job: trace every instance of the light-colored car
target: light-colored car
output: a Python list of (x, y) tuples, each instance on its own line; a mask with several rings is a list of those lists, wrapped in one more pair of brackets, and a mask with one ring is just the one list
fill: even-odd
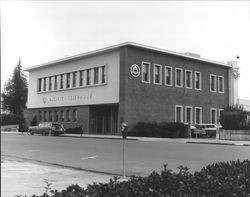
[(52, 122), (42, 122), (41, 124), (40, 122), (38, 126), (33, 126), (29, 127), (29, 131), (30, 135), (36, 134), (47, 135), (52, 135), (57, 136), (61, 135), (65, 133), (65, 129), (64, 128), (61, 124)]
[(198, 136), (214, 137), (216, 136), (217, 126), (216, 124), (199, 124), (194, 127), (196, 128), (192, 130), (192, 135), (193, 137)]

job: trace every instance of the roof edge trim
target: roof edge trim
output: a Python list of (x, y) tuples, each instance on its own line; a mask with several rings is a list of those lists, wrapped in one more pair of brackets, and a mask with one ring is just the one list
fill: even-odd
[(140, 48), (142, 48), (158, 52), (165, 53), (169, 54), (186, 58), (191, 59), (197, 60), (199, 61), (206, 62), (222, 66), (230, 67), (232, 66), (225, 63), (222, 63), (217, 61), (211, 60), (208, 59), (195, 57), (172, 51), (150, 46), (129, 41), (120, 44), (114, 45), (107, 47), (99, 49), (84, 53), (68, 57), (52, 61), (37, 65), (28, 67), (28, 68), (23, 69), (26, 71), (31, 71), (36, 69), (43, 68), (48, 66), (66, 62), (76, 60), (85, 57), (89, 56), (106, 52), (111, 51), (117, 49), (121, 47), (128, 46), (132, 46)]

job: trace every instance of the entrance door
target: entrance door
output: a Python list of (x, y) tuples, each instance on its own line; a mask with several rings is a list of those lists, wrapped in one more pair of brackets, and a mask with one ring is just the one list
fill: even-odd
[(97, 116), (96, 119), (96, 133), (99, 134), (103, 134), (104, 132), (104, 116)]
[(117, 133), (117, 129), (118, 113), (118, 106), (110, 105), (104, 105), (100, 106), (92, 106), (91, 109), (91, 115), (92, 133), (99, 134), (113, 134)]

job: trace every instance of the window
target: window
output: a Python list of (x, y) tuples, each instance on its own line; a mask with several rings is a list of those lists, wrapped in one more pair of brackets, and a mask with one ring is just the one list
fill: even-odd
[(185, 87), (191, 89), (192, 89), (192, 71), (188, 70), (185, 70)]
[(195, 107), (195, 124), (201, 124), (202, 122), (202, 108), (200, 107)]
[(142, 62), (142, 82), (149, 83), (150, 83), (150, 63)]
[(49, 111), (49, 122), (52, 122), (52, 111)]
[(201, 72), (195, 71), (195, 89), (197, 90), (201, 90)]
[(53, 89), (52, 88), (52, 77), (49, 77), (49, 90)]
[(213, 124), (217, 124), (217, 119), (216, 115), (217, 115), (216, 111), (218, 111), (214, 108), (211, 108), (210, 111), (210, 123)]
[(175, 122), (183, 122), (183, 106), (179, 105), (176, 105), (175, 108)]
[(83, 77), (84, 71), (80, 71), (80, 77), (79, 82), (79, 86), (83, 86)]
[(43, 83), (44, 81), (43, 91), (46, 91), (46, 82), (47, 78), (44, 78), (44, 79)]
[(192, 114), (193, 108), (190, 106), (186, 106), (185, 109), (185, 122), (188, 122), (191, 126), (193, 123), (193, 118), (192, 120), (193, 112)]
[(63, 74), (61, 74), (60, 77), (60, 89), (63, 89)]
[(166, 66), (165, 67), (165, 85), (172, 86), (172, 67)]
[(210, 74), (210, 91), (212, 92), (216, 92), (216, 75)]
[(56, 109), (54, 112), (55, 122), (58, 122), (58, 111)]
[(58, 86), (58, 78), (57, 74), (54, 78), (54, 90), (57, 90)]
[(64, 110), (61, 110), (60, 113), (60, 121), (63, 122), (64, 122)]
[(176, 68), (175, 71), (175, 86), (178, 87), (183, 87), (183, 76), (182, 69), (178, 68)]
[(86, 85), (90, 85), (91, 75), (91, 69), (87, 69), (87, 78)]
[(42, 122), (42, 113), (43, 112), (39, 111), (38, 120), (40, 122)]
[(219, 109), (218, 119), (220, 123), (221, 116), (224, 110), (225, 109)]
[(41, 92), (42, 88), (42, 79), (40, 79), (42, 78), (38, 79), (38, 92)]
[(218, 92), (220, 93), (224, 93), (224, 77), (222, 76), (218, 76)]
[(70, 88), (70, 73), (67, 73), (66, 76), (66, 88)]
[(98, 84), (99, 72), (99, 68), (94, 68), (94, 84)]
[(76, 122), (77, 120), (77, 110), (75, 108), (73, 111), (73, 121)]
[(70, 122), (70, 110), (67, 110), (66, 113), (66, 121), (69, 122)]
[(76, 87), (76, 78), (77, 78), (76, 74), (78, 73), (74, 72), (73, 73), (73, 82), (72, 87)]
[(154, 84), (162, 84), (162, 66), (160, 65), (154, 64)]
[(103, 66), (101, 68), (102, 76), (101, 74), (102, 80), (101, 78), (101, 83), (106, 83), (106, 68), (107, 67)]
[(43, 118), (44, 122), (47, 122), (47, 111), (44, 111), (44, 117)]

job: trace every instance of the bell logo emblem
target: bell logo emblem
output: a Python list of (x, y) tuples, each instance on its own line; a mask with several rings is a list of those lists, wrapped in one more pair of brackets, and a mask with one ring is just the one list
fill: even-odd
[(134, 64), (130, 67), (131, 76), (132, 75), (134, 77), (138, 77), (140, 74), (140, 69), (138, 65)]

